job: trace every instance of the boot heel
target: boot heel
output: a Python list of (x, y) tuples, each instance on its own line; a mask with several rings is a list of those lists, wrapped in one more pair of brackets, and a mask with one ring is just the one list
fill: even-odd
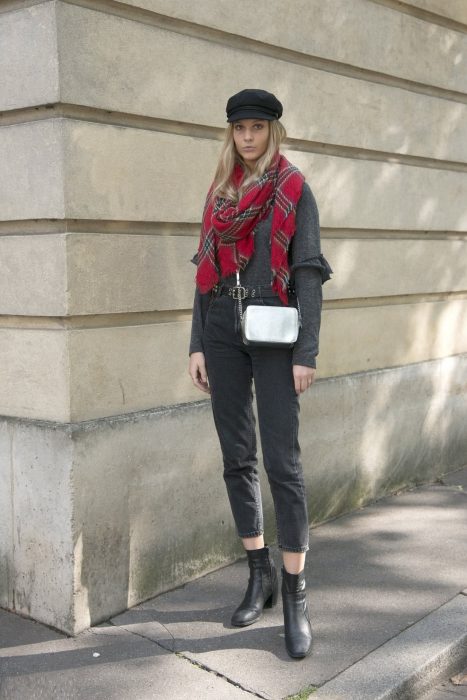
[[(255, 622), (261, 617), (263, 608), (271, 608), (276, 604), (278, 597), (278, 577), (274, 562), (270, 555), (269, 547), (265, 544), (263, 548), (247, 551), (247, 556), (250, 573), (247, 589), (243, 599), (241, 603), (234, 612), (231, 618), (231, 625), (242, 627), (249, 625)], [(273, 589), (269, 597), (265, 600), (265, 592), (271, 588)]]
[(278, 599), (279, 589), (277, 578), (276, 578), (273, 583), (273, 590), (270, 596), (265, 603), (264, 607), (266, 608), (270, 608), (274, 607), (277, 603)]
[(307, 603), (304, 569), (298, 574), (289, 574), (282, 565), (282, 589), (285, 639), (286, 650), (292, 658), (303, 658), (311, 653), (311, 647), (313, 639)]

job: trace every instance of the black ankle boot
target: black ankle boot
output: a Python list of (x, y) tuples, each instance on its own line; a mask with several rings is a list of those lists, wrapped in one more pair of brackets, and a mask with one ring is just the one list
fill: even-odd
[(289, 574), (282, 565), (282, 586), (281, 590), (282, 594), (284, 619), (285, 637), (285, 643), (288, 654), (294, 658), (303, 658), (311, 652), (312, 634), (306, 597), (304, 569), (298, 574)]
[(233, 614), (231, 621), (232, 625), (237, 626), (246, 626), (252, 624), (261, 617), (263, 608), (270, 608), (276, 604), (278, 595), (278, 584), (276, 568), (267, 545), (262, 548), (254, 550), (247, 550), (248, 563), (250, 571), (248, 586), (243, 600)]

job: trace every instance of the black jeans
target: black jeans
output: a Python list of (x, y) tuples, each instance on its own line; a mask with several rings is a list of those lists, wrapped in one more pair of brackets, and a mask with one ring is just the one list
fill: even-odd
[[(237, 301), (228, 296), (212, 296), (206, 317), (203, 338), (206, 365), (211, 391), (211, 400), (214, 420), (222, 451), (224, 467), (223, 474), (238, 535), (243, 538), (261, 535), (264, 531), (262, 502), (257, 468), (255, 420), (253, 409), (252, 379), (254, 381), (263, 459), (274, 503), (278, 546), (282, 551), (305, 552), (309, 549), (309, 531), (306, 494), (298, 438), (300, 399), (295, 392), (292, 368), (292, 348), (257, 347), (244, 345), (238, 325)], [(276, 296), (243, 300), (243, 309), (249, 304), (281, 304)]]

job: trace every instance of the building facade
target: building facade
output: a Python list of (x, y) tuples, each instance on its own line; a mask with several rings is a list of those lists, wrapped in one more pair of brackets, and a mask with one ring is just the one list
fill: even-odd
[[(318, 0), (268, 1), (186, 0), (77, 0), (9, 1), (0, 4), (0, 605), (74, 634), (139, 602), (233, 560), (244, 551), (235, 533), (222, 475), (221, 458), (208, 398), (195, 390), (188, 375), (188, 349), (195, 270), (190, 260), (197, 247), (202, 209), (220, 147), (228, 96), (248, 86), (272, 90), (283, 102), (288, 139), (284, 153), (304, 171), (319, 207), (323, 252), (335, 271), (325, 287), (316, 383), (301, 399), (301, 441), (312, 525), (412, 483), (429, 480), (466, 464), (467, 300), (467, 10), (463, 0)], [(275, 541), (274, 516), (267, 481), (262, 474), (267, 540)]]

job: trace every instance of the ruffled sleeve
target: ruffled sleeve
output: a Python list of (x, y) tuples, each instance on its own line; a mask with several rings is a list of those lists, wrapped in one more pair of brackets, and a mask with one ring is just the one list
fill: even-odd
[(333, 271), (329, 263), (321, 252), (319, 254), (303, 260), (293, 263), (290, 268), (291, 278), (293, 280), (295, 271), (299, 268), (313, 268), (318, 269), (321, 277), (321, 283), (323, 284), (331, 278), (331, 274)]

